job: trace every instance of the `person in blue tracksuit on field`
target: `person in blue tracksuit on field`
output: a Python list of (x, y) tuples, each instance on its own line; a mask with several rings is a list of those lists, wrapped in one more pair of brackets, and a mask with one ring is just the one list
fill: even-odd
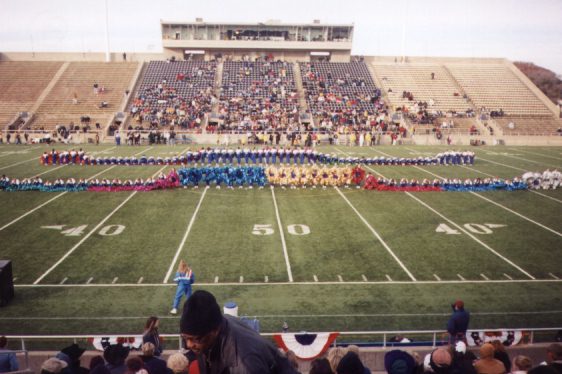
[(170, 313), (173, 314), (177, 314), (177, 310), (181, 299), (184, 294), (188, 300), (192, 293), (192, 285), (195, 281), (195, 277), (191, 268), (187, 264), (184, 260), (181, 260), (179, 264), (178, 269), (175, 275), (174, 280), (177, 284), (177, 288), (173, 303), (173, 307)]

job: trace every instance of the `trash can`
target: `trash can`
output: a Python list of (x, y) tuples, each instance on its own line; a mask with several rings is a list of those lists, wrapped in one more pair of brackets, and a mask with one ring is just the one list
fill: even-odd
[(230, 301), (225, 303), (223, 308), (223, 312), (226, 316), (226, 314), (236, 317), (238, 317), (238, 307), (236, 303)]

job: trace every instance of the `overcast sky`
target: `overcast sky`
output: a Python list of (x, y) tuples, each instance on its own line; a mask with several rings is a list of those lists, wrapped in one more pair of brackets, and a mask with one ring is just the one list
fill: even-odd
[[(209, 22), (263, 22), (274, 18), (286, 23), (294, 22), (303, 23), (318, 19), (325, 23), (355, 23), (353, 54), (394, 56), (401, 54), (402, 24), (406, 24), (405, 55), (417, 56), (505, 57), (513, 61), (530, 61), (562, 74), (562, 0), (469, 0), (465, 1), (447, 0), (284, 0), (280, 1), (250, 0), (108, 0), (109, 10), (110, 51), (161, 52), (160, 19), (178, 21), (194, 21), (197, 16)], [(0, 52), (21, 51), (59, 51), (98, 52), (105, 51), (105, 12), (103, 0), (0, 0)]]

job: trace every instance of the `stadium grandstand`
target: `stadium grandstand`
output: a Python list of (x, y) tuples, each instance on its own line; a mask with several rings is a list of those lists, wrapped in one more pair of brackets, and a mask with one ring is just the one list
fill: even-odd
[[(560, 301), (562, 230), (560, 215), (562, 120), (560, 109), (508, 58), (369, 56), (353, 55), (354, 23), (206, 22), (199, 18), (192, 22), (160, 20), (162, 53), (140, 53), (0, 52), (0, 244), (0, 307), (0, 335), (8, 335), (10, 353), (0, 346), (0, 358), (14, 352), (20, 365), (13, 372), (59, 374), (46, 361), (72, 342), (88, 348), (81, 366), (114, 344), (124, 344), (136, 356), (142, 348), (144, 315), (160, 314), (164, 357), (186, 348), (177, 331), (176, 305), (168, 312), (178, 277), (173, 276), (181, 256), (186, 256), (198, 277), (194, 286), (211, 289), (228, 314), (238, 317), (238, 300), (243, 322), (285, 350), (295, 350), (297, 369), (307, 373), (316, 357), (344, 354), (360, 344), (360, 359), (373, 372), (391, 372), (386, 355), (395, 348), (411, 352), (421, 373), (425, 356), (427, 372), (450, 373), (435, 367), (451, 365), (453, 358), (471, 351), (480, 357), (484, 343), (498, 341), (505, 356), (528, 355), (534, 362), (552, 361), (561, 337)], [(471, 328), (454, 334), (446, 321), (465, 304), (474, 312)], [(414, 374), (413, 357), (402, 358), (408, 367), (398, 372)], [(126, 373), (159, 374), (131, 369)]]

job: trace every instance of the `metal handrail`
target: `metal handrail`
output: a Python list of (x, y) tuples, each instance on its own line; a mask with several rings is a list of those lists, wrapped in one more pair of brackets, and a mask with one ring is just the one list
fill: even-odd
[[(440, 340), (437, 336), (447, 334), (447, 330), (374, 330), (368, 331), (340, 331), (338, 335), (365, 335), (382, 335), (383, 339), (382, 341), (383, 347), (386, 347), (388, 342), (387, 336), (406, 335), (418, 335), (423, 334), (427, 335), (432, 334), (432, 346), (435, 347)], [(76, 342), (77, 339), (93, 339), (111, 336), (126, 337), (139, 337), (143, 334), (93, 334), (91, 335), (7, 335), (6, 337), (13, 340), (18, 339), (22, 342), (22, 351), (28, 352), (25, 349), (25, 340), (56, 339), (72, 339)], [(514, 330), (530, 331), (530, 338), (529, 343), (532, 344), (534, 340), (534, 333), (542, 331), (557, 331), (562, 330), (562, 327), (552, 327), (550, 328), (517, 328), (485, 329), (487, 328), (478, 329), (475, 331), (500, 332)], [(180, 334), (160, 334), (160, 337), (167, 338), (173, 338), (178, 339), (178, 348), (182, 347)], [(279, 334), (281, 332), (270, 332), (266, 333), (260, 333), (261, 336), (268, 337)], [(322, 332), (302, 332), (304, 333), (317, 334)]]

